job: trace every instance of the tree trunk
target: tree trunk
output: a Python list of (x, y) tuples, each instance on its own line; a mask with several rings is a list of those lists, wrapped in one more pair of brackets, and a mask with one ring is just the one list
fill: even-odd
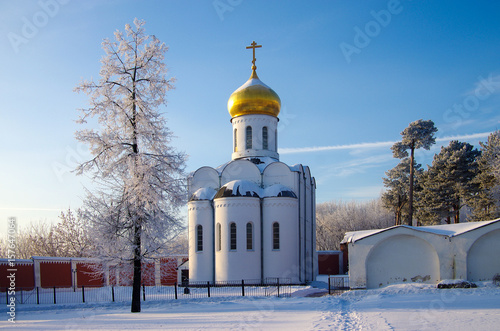
[(411, 147), (410, 168), (409, 189), (409, 210), (408, 221), (408, 225), (411, 226), (413, 225), (413, 194), (414, 174), (414, 145), (413, 143)]
[[(141, 228), (142, 224), (141, 219), (134, 215), (136, 217), (134, 220), (134, 258), (133, 265), (134, 263), (133, 284), (132, 295), (131, 312), (140, 312), (141, 310), (140, 292), (141, 288), (141, 269), (142, 265), (141, 254)], [(134, 159), (134, 176), (137, 176), (137, 156), (139, 153), (139, 148), (137, 140), (137, 125), (136, 118), (137, 114), (136, 109), (135, 77), (136, 73), (134, 68), (134, 74), (132, 78), (134, 82), (133, 86), (134, 86), (131, 97), (132, 101), (132, 116), (131, 125), (133, 129), (132, 136), (132, 147), (135, 158)]]
[(131, 308), (131, 312), (141, 312), (141, 299), (140, 295), (141, 285), (141, 239), (141, 228), (139, 220), (137, 220), (134, 229), (134, 256), (133, 265), (134, 269), (133, 278), (132, 301)]
[(454, 211), (454, 223), (456, 224), (460, 222), (459, 219), (460, 221), (460, 210), (459, 205), (455, 204), (453, 205)]

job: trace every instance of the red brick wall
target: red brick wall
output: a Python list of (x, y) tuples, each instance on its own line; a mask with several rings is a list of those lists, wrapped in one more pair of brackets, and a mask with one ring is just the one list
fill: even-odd
[[(34, 273), (33, 264), (28, 263), (18, 264), (12, 267), (7, 264), (2, 263), (0, 266), (0, 291), (5, 291), (5, 287), (10, 287), (10, 279), (6, 277), (15, 272), (15, 282), (16, 290), (24, 289), (22, 290), (29, 290), (33, 289), (35, 284), (34, 279)], [(7, 271), (7, 269), (16, 269), (16, 272)]]
[(104, 282), (104, 277), (102, 271), (100, 270), (101, 266), (100, 264), (77, 263), (76, 267), (77, 271), (77, 281), (78, 287), (85, 286), (103, 286)]
[[(148, 286), (155, 286), (155, 267), (154, 262), (142, 263), (141, 284)], [(118, 267), (119, 271), (119, 286), (132, 286), (133, 282), (133, 265), (121, 265)], [(111, 283), (111, 275), (110, 278), (110, 285), (115, 285)], [(113, 281), (116, 283), (116, 280)]]
[(174, 285), (177, 280), (177, 258), (162, 258), (160, 261), (161, 283), (161, 285)]
[(346, 273), (348, 272), (348, 244), (346, 243), (340, 245), (340, 250), (342, 251), (343, 257), (343, 272)]
[(142, 277), (142, 284), (148, 286), (154, 286), (155, 284), (155, 263), (153, 262), (149, 262), (147, 263), (143, 263), (142, 268), (141, 279)]
[(71, 266), (70, 262), (40, 262), (40, 275), (41, 287), (72, 287), (72, 277)]
[(117, 273), (116, 266), (110, 266), (109, 269), (109, 285), (116, 286), (117, 284), (117, 278), (116, 280)]
[(321, 275), (335, 275), (339, 274), (339, 255), (337, 254), (324, 254), (318, 253), (318, 273)]
[(131, 265), (125, 265), (121, 264), (118, 266), (119, 274), (119, 284), (117, 285), (124, 286), (132, 286), (133, 282), (133, 266)]

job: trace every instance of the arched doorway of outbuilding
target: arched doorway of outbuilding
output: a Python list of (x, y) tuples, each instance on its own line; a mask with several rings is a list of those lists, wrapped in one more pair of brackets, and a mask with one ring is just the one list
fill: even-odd
[(491, 280), (495, 274), (500, 274), (500, 229), (485, 234), (478, 238), (470, 248), (467, 255), (467, 277), (469, 281), (482, 281)]
[(414, 282), (437, 283), (440, 277), (439, 264), (439, 259), (436, 251), (433, 246), (423, 239), (410, 235), (395, 235), (385, 239), (373, 247), (367, 257), (366, 262), (366, 268), (367, 288), (378, 288), (392, 283), (409, 282)]

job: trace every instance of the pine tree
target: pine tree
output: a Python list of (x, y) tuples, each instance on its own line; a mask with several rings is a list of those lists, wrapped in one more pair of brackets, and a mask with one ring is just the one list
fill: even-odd
[(399, 158), (404, 158), (408, 157), (408, 150), (410, 150), (410, 173), (409, 182), (408, 205), (409, 210), (408, 213), (408, 225), (413, 226), (413, 216), (414, 174), (414, 153), (415, 149), (423, 148), (427, 150), (435, 143), (435, 138), (434, 133), (438, 131), (432, 120), (425, 120), (420, 119), (409, 124), (409, 126), (401, 133), (402, 137), (402, 141), (396, 143), (391, 147), (394, 157)]
[(500, 131), (495, 131), (489, 135), (486, 143), (480, 142), (481, 150), (481, 155), (478, 160), (478, 172), (474, 182), (479, 186), (479, 191), (469, 199), (468, 204), (472, 209), (471, 220), (476, 221), (490, 220), (500, 217), (500, 175), (499, 171), (500, 167)]
[[(386, 187), (386, 191), (382, 193), (381, 198), (383, 204), (385, 208), (394, 212), (394, 225), (399, 225), (403, 224), (403, 216), (408, 217), (409, 188), (410, 176), (410, 158), (404, 158), (392, 169), (386, 172), (387, 177), (383, 177), (384, 186)], [(414, 167), (417, 180), (421, 175), (422, 171), (420, 164), (415, 164)], [(419, 187), (416, 180), (415, 182), (414, 188)]]
[(474, 180), (477, 173), (477, 159), (481, 153), (470, 144), (457, 141), (451, 141), (449, 145), (441, 148), (440, 153), (435, 155), (432, 164), (426, 172), (424, 178), (423, 189), (420, 195), (421, 196), (423, 208), (431, 219), (427, 219), (427, 222), (433, 223), (444, 218), (447, 223), (459, 223), (460, 217), (460, 210), (472, 196), (478, 192), (478, 186)]
[(76, 139), (89, 145), (93, 158), (77, 167), (78, 173), (90, 174), (98, 185), (98, 189), (89, 194), (85, 202), (85, 215), (91, 223), (99, 257), (125, 261), (133, 264), (133, 288), (131, 312), (140, 312), (141, 265), (144, 259), (161, 250), (167, 241), (183, 227), (177, 211), (186, 198), (183, 169), (185, 162), (185, 155), (174, 150), (170, 145), (172, 134), (166, 126), (166, 122), (158, 108), (166, 103), (165, 94), (172, 87), (173, 79), (167, 79), (167, 69), (163, 62), (167, 47), (154, 36), (145, 36), (144, 21), (134, 19), (134, 27), (126, 24), (124, 33), (116, 30), (114, 40), (105, 39), (102, 44), (105, 54), (102, 63), (99, 82), (84, 81), (74, 90), (86, 93), (90, 100), (90, 107), (82, 110), (79, 122), (83, 124), (92, 118), (97, 118), (100, 128), (96, 130), (83, 129), (76, 132)]

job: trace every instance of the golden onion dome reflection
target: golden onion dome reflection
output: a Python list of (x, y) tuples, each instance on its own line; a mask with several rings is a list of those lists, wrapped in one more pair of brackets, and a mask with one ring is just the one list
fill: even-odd
[(228, 111), (232, 118), (239, 116), (253, 114), (260, 114), (269, 115), (277, 117), (280, 111), (281, 102), (279, 97), (275, 91), (261, 81), (257, 75), (255, 65), (252, 68), (252, 73), (248, 81), (232, 93), (228, 101)]

